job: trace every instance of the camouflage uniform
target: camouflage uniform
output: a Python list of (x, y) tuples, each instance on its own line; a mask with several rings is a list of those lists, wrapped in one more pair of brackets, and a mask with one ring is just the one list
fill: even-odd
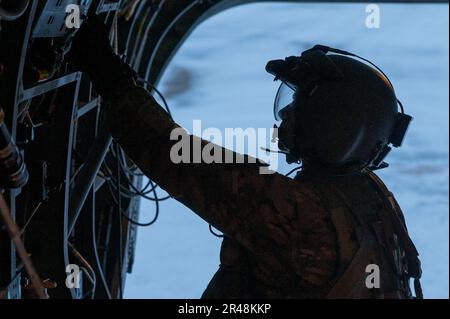
[[(277, 174), (259, 175), (259, 164), (204, 164), (186, 163), (174, 164), (170, 158), (170, 150), (175, 141), (169, 140), (170, 132), (177, 126), (146, 90), (130, 84), (121, 87), (110, 99), (108, 116), (112, 133), (128, 155), (146, 175), (156, 182), (174, 198), (184, 204), (206, 221), (224, 233), (220, 257), (221, 261), (220, 267), (203, 294), (203, 298), (278, 298), (282, 297), (299, 298), (404, 298), (410, 296), (405, 258), (406, 250), (417, 258), (417, 252), (407, 248), (412, 244), (392, 244), (398, 220), (391, 217), (402, 215), (386, 205), (386, 193), (381, 192), (368, 173), (337, 177), (324, 177), (316, 172), (307, 170), (293, 179)], [(381, 273), (381, 288), (369, 289), (363, 284), (366, 277), (365, 266), (372, 263), (379, 265)]]

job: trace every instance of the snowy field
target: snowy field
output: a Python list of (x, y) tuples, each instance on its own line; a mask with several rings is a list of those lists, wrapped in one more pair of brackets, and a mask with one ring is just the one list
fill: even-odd
[[(203, 127), (231, 128), (240, 127), (270, 128), (273, 124), (272, 110), (273, 100), (278, 84), (263, 70), (268, 60), (297, 54), (316, 43), (324, 44), (350, 51), (372, 60), (389, 75), (406, 110), (414, 119), (403, 147), (393, 152), (387, 159), (391, 167), (379, 173), (396, 196), (405, 213), (410, 233), (420, 253), (423, 266), (422, 282), (425, 298), (449, 298), (449, 286), (449, 169), (449, 118), (449, 26), (448, 5), (381, 5), (381, 28), (368, 30), (365, 25), (365, 4), (274, 4), (268, 3), (240, 6), (221, 13), (200, 25), (178, 52), (165, 74), (159, 86), (167, 97), (176, 121), (192, 132), (193, 119), (201, 119)], [(160, 218), (151, 228), (139, 228), (136, 256), (133, 273), (127, 277), (125, 298), (199, 298), (219, 264), (220, 240), (209, 233), (208, 225), (189, 210), (174, 200), (162, 202)], [(141, 221), (152, 218), (153, 203), (142, 202)], [(278, 170), (286, 172), (291, 168), (284, 164)]]

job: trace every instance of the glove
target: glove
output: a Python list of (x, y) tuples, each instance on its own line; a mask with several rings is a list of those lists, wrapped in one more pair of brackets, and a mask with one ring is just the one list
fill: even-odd
[(96, 90), (103, 98), (107, 99), (111, 98), (117, 88), (135, 84), (135, 80), (138, 76), (133, 69), (115, 54), (110, 44), (109, 37), (109, 32), (105, 25), (98, 17), (94, 15), (85, 21), (74, 37), (68, 58), (71, 63), (82, 71), (87, 73), (93, 83)]

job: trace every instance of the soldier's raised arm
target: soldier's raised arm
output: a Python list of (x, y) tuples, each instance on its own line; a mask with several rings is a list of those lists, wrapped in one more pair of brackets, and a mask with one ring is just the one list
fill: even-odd
[[(177, 125), (155, 100), (148, 91), (135, 85), (132, 70), (112, 52), (106, 37), (102, 37), (97, 33), (104, 28), (100, 22), (91, 19), (80, 30), (74, 42), (73, 52), (78, 63), (90, 76), (97, 90), (106, 101), (106, 112), (109, 126), (113, 135), (127, 154), (143, 172), (174, 198), (188, 207), (205, 220), (228, 236), (233, 238), (252, 251), (260, 250), (263, 246), (287, 245), (291, 242), (290, 233), (286, 227), (291, 227), (296, 209), (302, 201), (301, 189), (289, 185), (296, 182), (278, 174), (260, 174), (261, 164), (213, 163), (179, 163), (173, 159), (173, 146), (180, 141), (171, 137), (172, 132), (184, 134), (188, 144), (199, 142), (203, 147), (207, 142), (189, 135)], [(214, 150), (226, 157), (225, 153), (235, 157), (239, 155), (216, 145)], [(190, 147), (191, 153), (187, 156), (197, 156), (195, 147)]]
[[(122, 88), (112, 97), (108, 112), (113, 135), (125, 151), (146, 175), (157, 183), (173, 197), (191, 209), (200, 216), (227, 235), (236, 239), (251, 250), (257, 249), (256, 244), (261, 245), (262, 239), (272, 237), (278, 244), (287, 245), (291, 239), (287, 228), (295, 216), (296, 206), (301, 205), (302, 199), (301, 189), (292, 185), (296, 182), (278, 174), (260, 174), (261, 165), (255, 164), (220, 163), (175, 163), (173, 156), (173, 146), (181, 141), (171, 139), (171, 134), (174, 130), (183, 131), (156, 102), (148, 92), (142, 88), (131, 85), (126, 88)], [(201, 143), (202, 147), (208, 142), (184, 133), (184, 139), (188, 144)], [(230, 151), (216, 145), (214, 151), (224, 154)], [(189, 150), (195, 148), (190, 145)]]

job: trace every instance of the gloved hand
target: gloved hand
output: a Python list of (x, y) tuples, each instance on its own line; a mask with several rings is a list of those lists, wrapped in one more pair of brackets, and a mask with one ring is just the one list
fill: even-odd
[(114, 52), (110, 44), (109, 37), (109, 32), (103, 23), (96, 15), (88, 18), (82, 25), (76, 34), (72, 42), (72, 46), (68, 58), (74, 65), (82, 71), (87, 73), (92, 81), (97, 92), (104, 98), (109, 99), (118, 87), (122, 87), (126, 84), (133, 84), (136, 78), (136, 74), (133, 69), (119, 58)]

